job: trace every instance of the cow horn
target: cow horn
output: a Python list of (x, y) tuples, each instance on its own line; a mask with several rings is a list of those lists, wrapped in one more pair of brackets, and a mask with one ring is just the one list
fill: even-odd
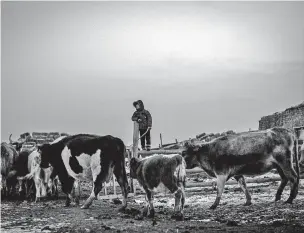
[(10, 143), (14, 143), (13, 142), (11, 138), (12, 134), (10, 134), (9, 139)]

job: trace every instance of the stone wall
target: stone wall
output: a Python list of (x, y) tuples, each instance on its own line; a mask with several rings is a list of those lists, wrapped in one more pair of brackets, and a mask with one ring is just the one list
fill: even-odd
[(291, 107), (282, 112), (277, 112), (271, 115), (266, 116), (262, 117), (260, 121), (259, 122), (259, 129), (262, 130), (270, 128), (277, 126), (283, 126), (281, 127), (291, 128), (295, 127), (304, 126), (304, 102), (296, 106), (292, 107)]

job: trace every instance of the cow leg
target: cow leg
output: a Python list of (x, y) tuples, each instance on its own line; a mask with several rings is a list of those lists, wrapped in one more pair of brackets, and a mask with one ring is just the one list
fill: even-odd
[(249, 192), (247, 188), (246, 182), (245, 181), (244, 176), (240, 175), (238, 176), (234, 176), (234, 177), (237, 181), (240, 186), (246, 197), (246, 203), (243, 205), (248, 206), (252, 204), (251, 201), (251, 197)]
[(3, 175), (1, 178), (1, 186), (2, 184), (1, 191), (1, 197), (4, 198), (2, 197), (7, 197), (7, 184), (6, 179)]
[(184, 187), (182, 187), (182, 192), (181, 205), (181, 213), (183, 214), (184, 207), (185, 201), (185, 196)]
[(66, 194), (66, 198), (65, 207), (69, 207), (71, 203), (72, 195), (71, 195), (73, 187), (74, 182), (74, 178), (70, 177), (69, 176), (67, 181), (62, 181), (61, 179), (62, 191)]
[(119, 162), (121, 163), (115, 165), (114, 168), (114, 173), (117, 181), (122, 191), (123, 201), (122, 208), (121, 206), (120, 211), (122, 211), (126, 209), (127, 205), (128, 186), (127, 174), (126, 176), (126, 174), (124, 161)]
[(285, 157), (286, 159), (282, 161), (279, 165), (287, 179), (290, 181), (291, 188), (289, 197), (285, 203), (293, 204), (292, 203), (293, 201), (297, 195), (298, 191), (298, 179), (297, 174), (294, 169), (293, 167), (292, 160), (291, 156), (292, 156), (290, 149), (288, 152), (287, 150)]
[(57, 178), (53, 180), (53, 185), (55, 197), (55, 199), (58, 199), (59, 198), (58, 187), (58, 179)]
[(153, 218), (154, 218), (155, 214), (155, 212), (153, 204), (153, 195), (151, 191), (147, 188), (144, 188), (146, 192), (146, 204), (147, 202), (146, 206), (143, 211), (143, 216), (147, 216)]
[(79, 205), (80, 197), (80, 182), (79, 180), (75, 180), (74, 183), (74, 193), (75, 201), (76, 205)]
[(174, 193), (175, 198), (174, 213), (173, 212), (172, 218), (178, 220), (183, 220), (183, 208), (185, 200), (184, 194), (183, 187), (180, 187), (176, 184), (178, 183), (175, 177), (172, 177), (172, 179), (167, 179), (163, 180), (163, 184), (170, 190), (170, 192)]
[(174, 213), (172, 217), (176, 219), (177, 220), (183, 220), (183, 210), (185, 199), (183, 189), (181, 187), (177, 187), (179, 188), (174, 192), (175, 198), (175, 200)]
[(69, 207), (71, 203), (72, 197), (72, 195), (70, 194), (66, 194), (66, 198), (65, 207)]
[(293, 201), (296, 197), (298, 193), (298, 188), (299, 184), (298, 180), (297, 175), (293, 168), (291, 168), (290, 175), (289, 174), (290, 188), (290, 195), (286, 202), (286, 203), (291, 204), (292, 204)]
[(101, 163), (97, 164), (91, 164), (91, 167), (93, 179), (93, 188), (91, 193), (89, 197), (81, 207), (82, 209), (86, 209), (90, 207), (94, 200), (97, 199), (97, 196), (102, 189), (103, 185), (103, 184), (111, 174), (111, 165), (112, 164), (107, 161), (104, 161), (102, 162), (103, 166), (101, 166)]
[(284, 189), (288, 182), (288, 180), (283, 171), (280, 167), (277, 167), (277, 170), (281, 178), (282, 179), (279, 187), (276, 194), (275, 201), (275, 202), (281, 200), (281, 196)]
[(55, 179), (51, 179), (51, 192), (53, 196), (53, 197), (50, 198), (54, 199), (52, 198), (57, 199), (59, 198), (58, 189), (58, 180), (56, 177)]
[(34, 181), (36, 190), (36, 195), (35, 202), (36, 202), (40, 201), (41, 197), (41, 185), (40, 180), (36, 180)]
[(217, 175), (217, 196), (214, 203), (213, 204), (210, 208), (211, 209), (215, 209), (218, 205), (220, 202), (221, 197), (223, 192), (226, 181), (228, 177), (227, 175)]

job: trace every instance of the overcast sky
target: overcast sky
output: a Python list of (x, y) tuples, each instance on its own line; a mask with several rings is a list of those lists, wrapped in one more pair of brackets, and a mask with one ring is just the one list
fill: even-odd
[(175, 138), (183, 140), (202, 132), (220, 132), (231, 129), (238, 131), (258, 128), (258, 122), (261, 117), (300, 103), (304, 100), (304, 2), (1, 2), (1, 54), (2, 58), (1, 89), (1, 136), (3, 141), (12, 133), (15, 140), (22, 132), (45, 131), (56, 131), (72, 133), (94, 133), (102, 135), (109, 134), (122, 138), (127, 145), (132, 143), (133, 124), (131, 119), (134, 109), (131, 102), (141, 99), (153, 116), (152, 142), (154, 146), (159, 144), (159, 133), (163, 134), (164, 143), (172, 142)]

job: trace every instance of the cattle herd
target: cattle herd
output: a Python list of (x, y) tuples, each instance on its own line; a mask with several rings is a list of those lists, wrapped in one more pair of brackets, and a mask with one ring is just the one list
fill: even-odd
[[(130, 161), (130, 176), (138, 181), (146, 193), (147, 204), (140, 216), (154, 217), (153, 198), (153, 193), (162, 186), (174, 194), (175, 201), (173, 217), (177, 220), (182, 220), (185, 201), (186, 170), (199, 166), (210, 176), (216, 178), (217, 184), (217, 197), (210, 208), (214, 209), (219, 205), (226, 181), (232, 177), (236, 179), (246, 197), (246, 205), (251, 205), (251, 197), (246, 185), (244, 176), (248, 175), (252, 176), (263, 174), (275, 168), (282, 179), (276, 194), (275, 201), (280, 200), (283, 190), (289, 181), (291, 189), (289, 197), (285, 202), (291, 204), (297, 195), (299, 186), (300, 166), (304, 159), (302, 155), (299, 161), (298, 153), (294, 154), (295, 137), (293, 132), (287, 129), (278, 127), (266, 130), (248, 132), (222, 136), (208, 142), (196, 143), (184, 143), (181, 154), (173, 154), (167, 155), (157, 154), (141, 159), (133, 157)], [(69, 207), (73, 200), (78, 206), (81, 188), (80, 181), (85, 180), (93, 181), (91, 194), (80, 208), (89, 208), (103, 187), (104, 183), (109, 181), (114, 173), (122, 192), (123, 200), (121, 210), (123, 211), (127, 206), (127, 199), (130, 188), (128, 182), (125, 161), (127, 154), (126, 146), (121, 139), (109, 135), (103, 136), (83, 134), (60, 137), (50, 143), (41, 145), (36, 148), (20, 151), (20, 144), (1, 142), (1, 192), (2, 198), (28, 198), (33, 197), (37, 202), (43, 197), (58, 197), (58, 181), (60, 181), (62, 189), (66, 196), (65, 206)]]

